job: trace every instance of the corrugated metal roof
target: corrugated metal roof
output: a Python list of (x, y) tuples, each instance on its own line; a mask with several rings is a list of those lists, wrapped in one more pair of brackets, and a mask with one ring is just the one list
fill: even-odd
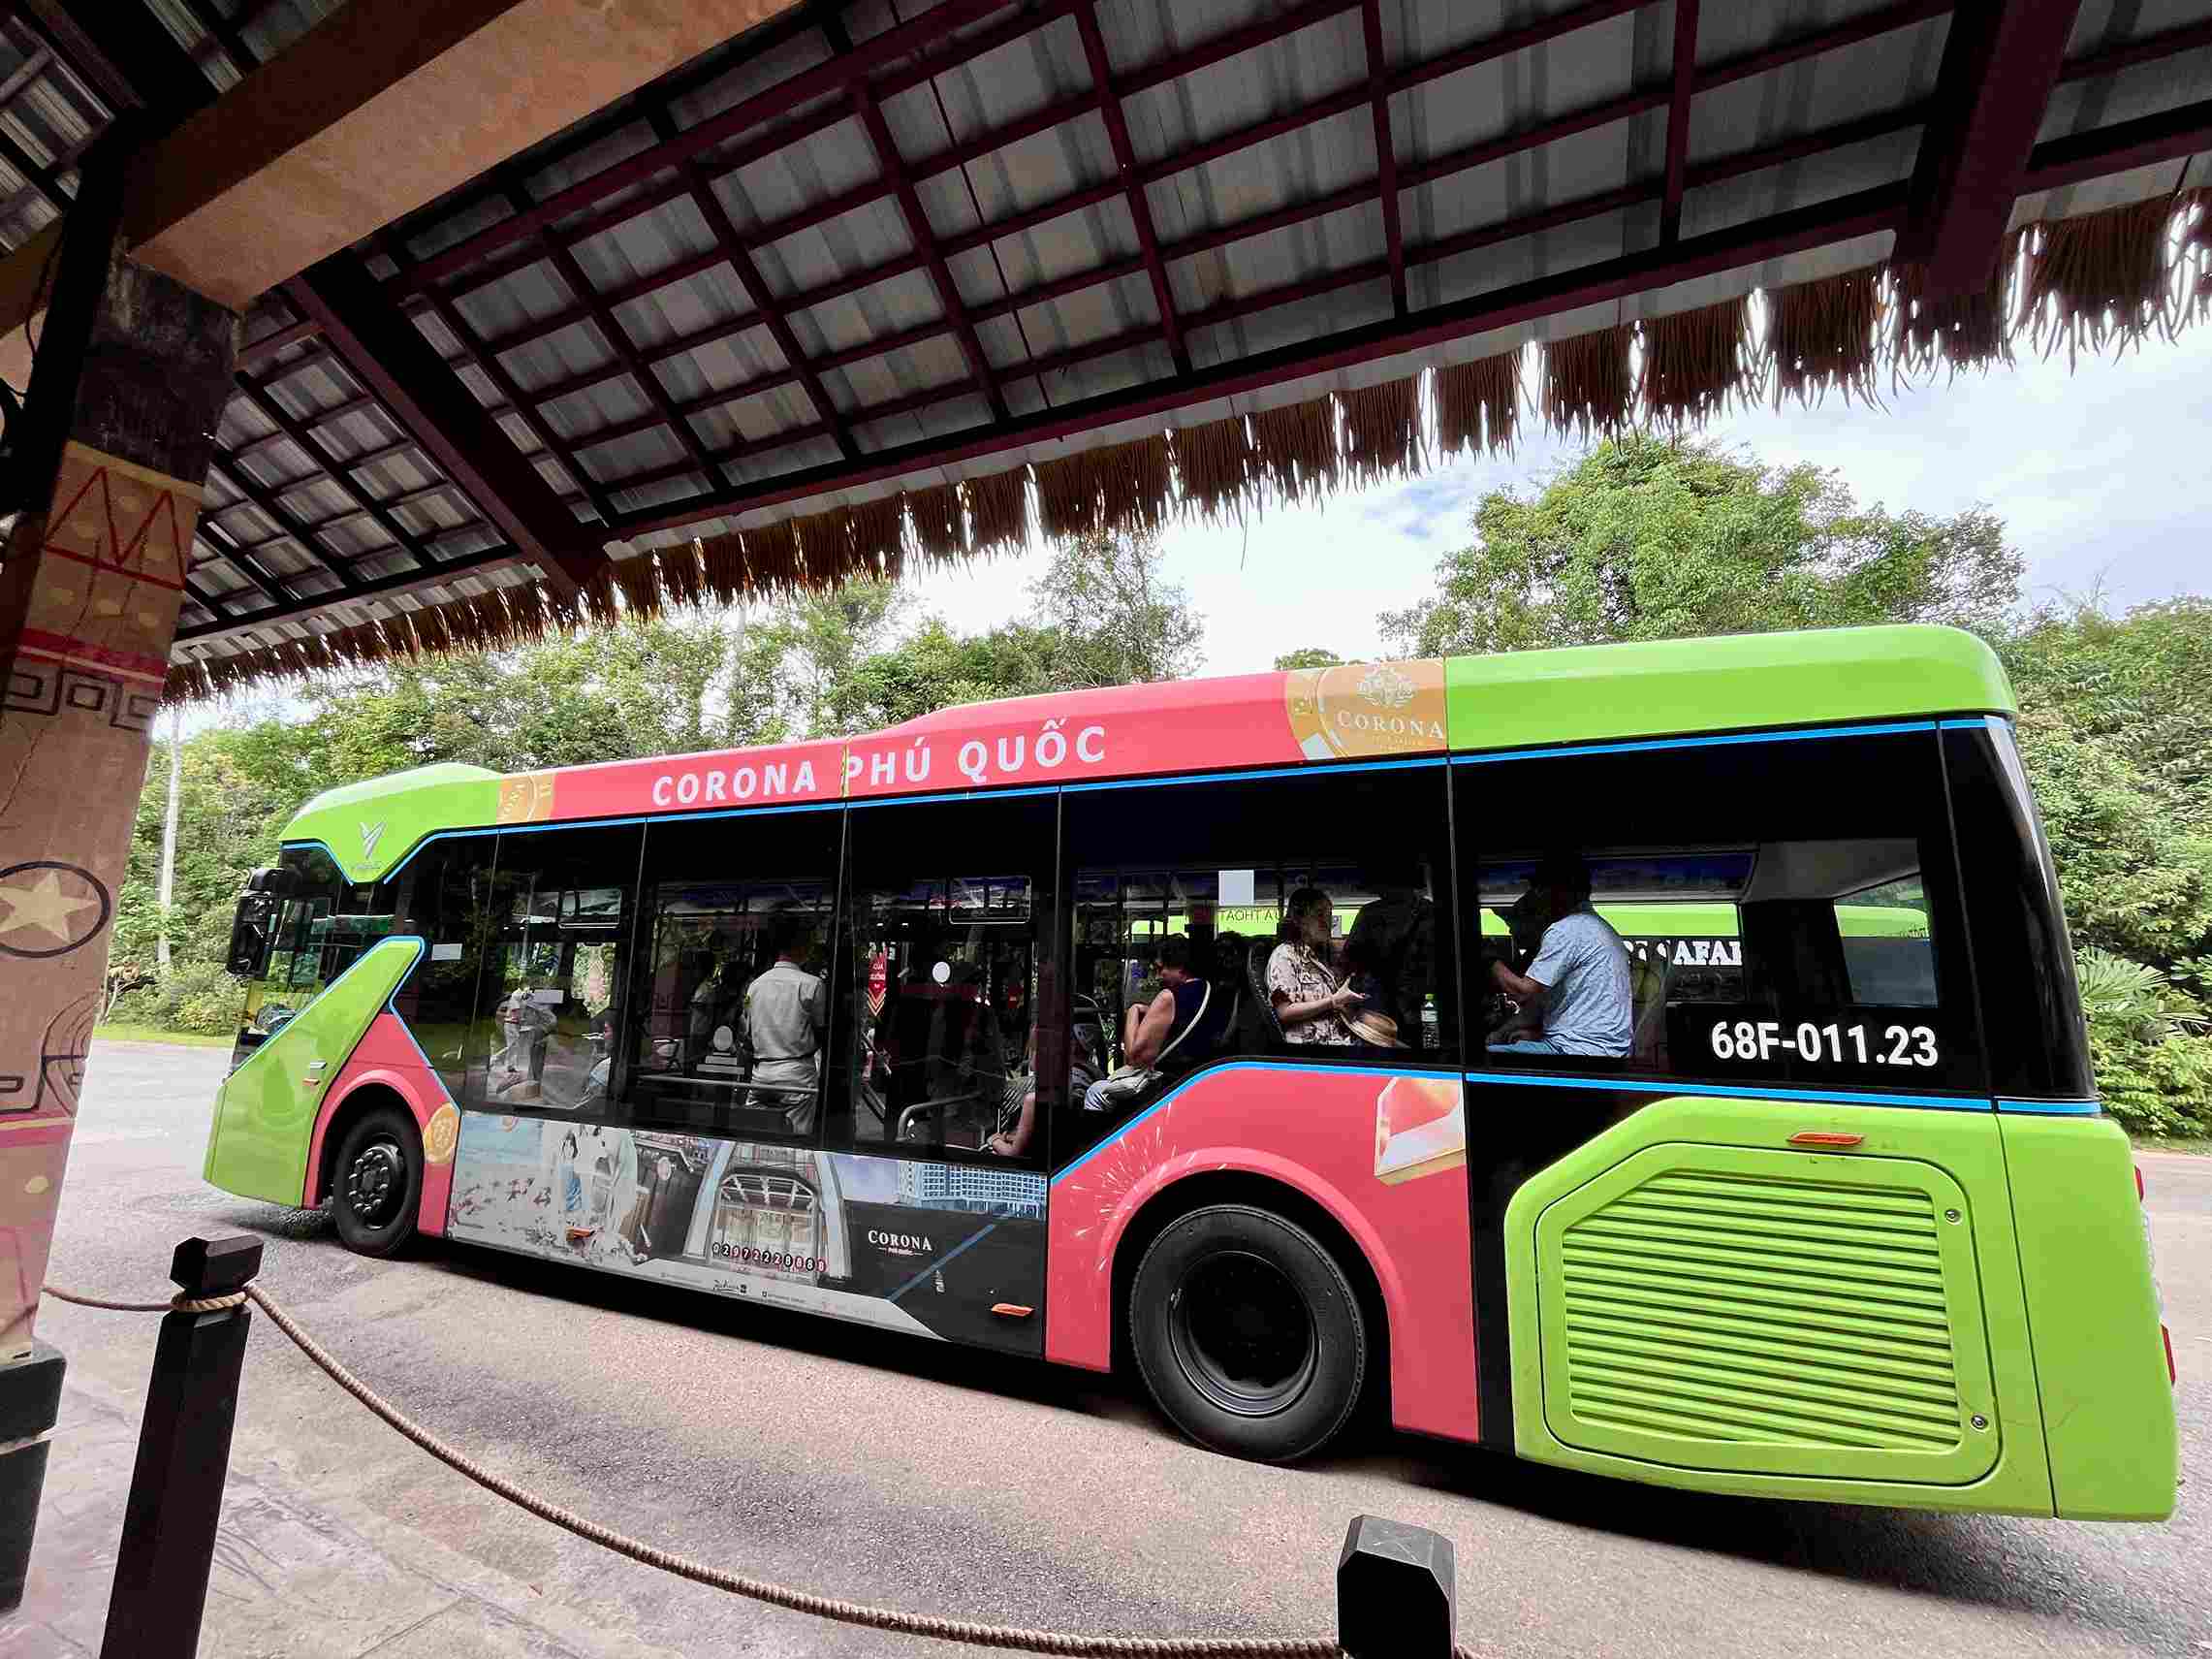
[[(616, 338), (513, 239), (461, 270), (477, 233), (511, 213), (470, 193), (406, 226), (399, 239), (412, 261), (445, 256), (427, 278), (395, 271), (397, 292), (445, 287), (475, 334), (466, 355), (495, 353), (523, 389), (554, 388), (544, 421), (609, 495), (617, 530), (657, 529), (692, 500), (703, 524), (744, 509), (748, 490), (838, 464), (838, 425), (863, 457), (991, 428), (994, 390), (1016, 420), (1131, 389), (1171, 385), (1178, 371), (1074, 4), (969, 7), (925, 77), (896, 53), (867, 68), (893, 153), (879, 154), (864, 112), (833, 83), (812, 84), (783, 112), (720, 136), (696, 157), (737, 235), (716, 263), (717, 234), (654, 146), (932, 14), (870, 1), (814, 12), (756, 51), (735, 49), (662, 101), (557, 141), (517, 170), (533, 201), (556, 189), (599, 196), (571, 214), (577, 267), (616, 303)], [(1411, 305), (1415, 314), (1653, 247), (1659, 238), (1674, 7), (1496, 0), (1380, 0), (1381, 64), (1369, 63), (1361, 5), (1270, 0), (1098, 0), (1094, 12), (1190, 365), (1202, 374), (1393, 318), (1371, 93), (1384, 81)], [(1795, 0), (1701, 9), (1697, 59), (1703, 85), (1691, 107), (1682, 235), (1694, 238), (1910, 178), (1949, 25), (1943, 7), (1884, 0)], [(2212, 81), (2199, 52), (2062, 86), (2044, 125), (2051, 137), (2174, 108)], [(1663, 298), (1518, 325), (1521, 338), (1705, 299), (1881, 253), (1854, 245), (1702, 279)], [(2088, 1), (2073, 40), (2076, 54), (2205, 20), (2212, 0)], [(714, 464), (701, 468), (645, 393), (652, 373)], [(786, 323), (803, 362), (789, 361), (736, 268), (743, 259)], [(1248, 393), (1243, 406), (1305, 398), (1362, 369)], [(907, 184), (951, 280), (938, 283), (901, 195)], [(966, 311), (995, 384), (977, 384), (959, 324)], [(1834, 146), (1756, 166), (1745, 157), (1826, 136)], [(1445, 345), (1388, 363), (1393, 371), (1456, 354)]]
[[(578, 516), (584, 538), (639, 546), (1227, 414), (1880, 261), (1899, 218), (1813, 229), (1718, 267), (1668, 270), (1663, 246), (1676, 0), (1374, 0), (1380, 53), (1371, 62), (1362, 0), (860, 0), (800, 8), (419, 213), (360, 250), (395, 299)], [(1709, 0), (1699, 9), (1679, 234), (1690, 244), (1911, 180), (1951, 28), (1942, 0)], [(227, 650), (242, 618), (283, 611), (312, 590), (519, 580), (478, 506), (445, 482), (345, 369), (305, 340), (269, 355), (260, 374), (305, 367), (261, 394), (324, 434), (310, 454), (245, 393), (223, 426), (236, 480), (216, 482), (189, 649)], [(2067, 142), (2201, 104), (2212, 92), (2212, 0), (2083, 0), (2040, 137)], [(335, 8), (332, 0), (145, 0), (218, 80), (237, 52), (270, 49)], [(2165, 144), (2163, 161), (2022, 196), (2014, 221), (2075, 214), (2212, 180), (2205, 156)], [(1394, 171), (1407, 314), (1397, 315), (1374, 99)], [(1577, 299), (1575, 274), (1643, 256), (1653, 264), (1616, 298)], [(331, 455), (379, 458), (334, 483)], [(253, 323), (267, 333), (298, 322), (278, 303)], [(364, 592), (346, 621), (389, 602)]]

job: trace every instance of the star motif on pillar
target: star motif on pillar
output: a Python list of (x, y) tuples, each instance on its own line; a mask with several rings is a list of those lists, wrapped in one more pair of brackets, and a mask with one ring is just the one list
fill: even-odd
[(97, 909), (102, 901), (95, 895), (72, 896), (65, 890), (59, 872), (48, 868), (27, 882), (0, 887), (0, 904), (8, 907), (9, 914), (0, 923), (0, 935), (10, 935), (24, 929), (37, 929), (64, 941), (77, 937), (71, 920), (81, 910)]

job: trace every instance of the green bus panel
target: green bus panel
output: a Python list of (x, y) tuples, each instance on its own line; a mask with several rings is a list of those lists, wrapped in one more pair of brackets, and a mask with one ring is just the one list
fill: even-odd
[(365, 952), (300, 1012), (261, 1044), (226, 1080), (218, 1094), (203, 1176), (213, 1185), (241, 1196), (296, 1206), (303, 1200), (309, 1147), (324, 1090), (335, 1079), (367, 1029), (424, 952), (423, 941), (413, 936), (384, 939)]
[(484, 768), (460, 763), (440, 763), (328, 790), (306, 803), (282, 833), (287, 844), (318, 840), (329, 848), (349, 882), (363, 883), (383, 878), (427, 836), (436, 831), (491, 825), (499, 813), (500, 775)]
[(2150, 1260), (2145, 1214), (2136, 1195), (2131, 1145), (2120, 1126), (2103, 1117), (2034, 1115), (2007, 1110), (1999, 1117), (2009, 1178), (2058, 1515), (2069, 1518), (2163, 1520), (2172, 1514), (2180, 1475), (2175, 1403)]
[(1940, 714), (2014, 713), (2016, 702), (2004, 669), (1986, 644), (1962, 630), (1915, 625), (1728, 636), (1696, 640), (1623, 644), (1451, 657), (1446, 662), (1447, 736), (1454, 750), (1507, 749), (1774, 726), (1919, 718)]
[[(2049, 1515), (2050, 1487), (1996, 1113), (1685, 1097), (1655, 1101), (1526, 1182), (1507, 1209), (1506, 1245), (1516, 1450), (1533, 1459), (1687, 1488), (1875, 1504)], [(1787, 1139), (1804, 1131), (1860, 1133), (1864, 1144), (1849, 1151), (1798, 1150)]]

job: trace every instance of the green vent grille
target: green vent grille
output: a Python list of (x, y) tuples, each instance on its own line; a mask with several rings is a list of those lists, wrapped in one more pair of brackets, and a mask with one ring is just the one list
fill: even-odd
[(1564, 1257), (1571, 1405), (1580, 1420), (1697, 1439), (1939, 1452), (1958, 1446), (1963, 1430), (1933, 1203), (1925, 1193), (1854, 1189), (1676, 1173), (1654, 1180), (1567, 1229)]
[(1938, 1169), (1910, 1161), (1818, 1159), (1841, 1179), (1811, 1179), (1813, 1159), (1741, 1148), (1657, 1148), (1551, 1206), (1540, 1228), (1547, 1414), (1559, 1438), (1570, 1444), (1699, 1467), (1885, 1477), (1910, 1468), (1919, 1480), (1971, 1479), (1994, 1459), (1984, 1338), (1965, 1223), (1944, 1219), (1964, 1198)]

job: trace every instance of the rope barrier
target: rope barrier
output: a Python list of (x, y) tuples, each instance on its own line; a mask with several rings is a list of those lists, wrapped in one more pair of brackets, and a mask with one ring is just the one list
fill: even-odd
[[(824, 1596), (712, 1566), (626, 1536), (521, 1487), (439, 1438), (385, 1399), (318, 1343), (258, 1285), (217, 1297), (142, 1303), (111, 1300), (46, 1286), (45, 1293), (64, 1302), (106, 1311), (151, 1313), (207, 1313), (253, 1302), (318, 1367), (349, 1394), (420, 1449), (495, 1495), (580, 1538), (674, 1576), (762, 1603), (832, 1621), (893, 1633), (979, 1646), (1092, 1659), (1344, 1659), (1334, 1639), (1181, 1639), (1089, 1635), (986, 1624), (883, 1608)], [(1457, 1659), (1475, 1659), (1464, 1644), (1457, 1648)]]

